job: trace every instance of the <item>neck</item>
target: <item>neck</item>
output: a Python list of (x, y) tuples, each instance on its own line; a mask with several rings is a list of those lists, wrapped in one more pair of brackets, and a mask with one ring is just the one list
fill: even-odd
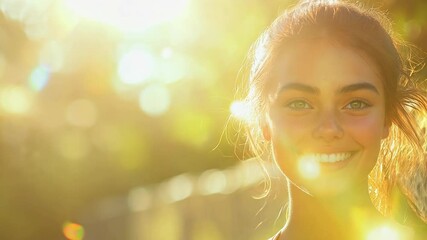
[(298, 188), (291, 184), (290, 187), (291, 209), (290, 219), (286, 228), (285, 234), (290, 239), (361, 239), (360, 234), (365, 226), (360, 225), (367, 223), (367, 219), (371, 222), (379, 221), (384, 219), (377, 211), (372, 204), (370, 200), (366, 185), (359, 190), (353, 188), (347, 193), (322, 199), (318, 199), (307, 194)]

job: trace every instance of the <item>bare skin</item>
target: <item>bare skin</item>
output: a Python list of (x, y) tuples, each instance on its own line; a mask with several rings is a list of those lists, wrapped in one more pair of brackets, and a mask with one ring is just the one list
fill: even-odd
[[(276, 68), (273, 69), (269, 99), (271, 103), (263, 130), (265, 139), (271, 142), (274, 158), (277, 165), (292, 183), (290, 188), (292, 202), (290, 219), (280, 238), (288, 240), (301, 239), (307, 240), (364, 239), (377, 229), (382, 229), (388, 234), (399, 234), (405, 237), (400, 239), (412, 239), (410, 230), (391, 221), (379, 214), (372, 204), (368, 192), (368, 174), (376, 163), (382, 139), (388, 136), (388, 126), (385, 113), (385, 100), (382, 77), (375, 64), (362, 53), (354, 49), (337, 44), (328, 39), (321, 39), (313, 42), (300, 42), (290, 46), (277, 60)], [(311, 172), (300, 166), (306, 162), (311, 163)]]
[(319, 200), (307, 194), (296, 187), (292, 185), (291, 189), (292, 199), (292, 209), (291, 217), (287, 226), (282, 232), (280, 239), (289, 240), (296, 240), (300, 239), (313, 240), (339, 240), (343, 239), (354, 240), (365, 239), (369, 232), (384, 225), (391, 227), (401, 235), (408, 237), (403, 239), (414, 239), (413, 233), (410, 228), (398, 224), (384, 217), (373, 208), (368, 195), (356, 197), (351, 201), (343, 201), (339, 199)]

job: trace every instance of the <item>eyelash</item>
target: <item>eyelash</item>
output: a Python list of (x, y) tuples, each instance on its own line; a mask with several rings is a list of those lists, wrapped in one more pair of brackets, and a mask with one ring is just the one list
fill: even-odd
[[(306, 109), (312, 109), (312, 106), (304, 100), (294, 100), (292, 101), (291, 101), (285, 104), (285, 107), (289, 108), (293, 110), (298, 111)], [(300, 106), (298, 107), (294, 105), (298, 104), (302, 104), (300, 103), (304, 104), (304, 107), (300, 107)]]
[[(365, 101), (361, 100), (354, 100), (352, 101), (345, 106), (344, 109), (348, 109), (352, 111), (358, 111), (371, 107), (372, 105)], [(361, 106), (359, 107), (351, 107), (352, 103), (353, 104), (356, 103), (360, 103)]]
[[(296, 111), (300, 111), (306, 109), (311, 109), (313, 108), (307, 101), (303, 100), (294, 100), (285, 104), (285, 107)], [(353, 111), (358, 111), (371, 107), (372, 105), (365, 101), (361, 100), (354, 100), (345, 105), (344, 109), (347, 109)], [(351, 107), (352, 103), (353, 105), (355, 103), (359, 103), (360, 105), (360, 107)], [(304, 104), (304, 106), (296, 106), (296, 104)]]

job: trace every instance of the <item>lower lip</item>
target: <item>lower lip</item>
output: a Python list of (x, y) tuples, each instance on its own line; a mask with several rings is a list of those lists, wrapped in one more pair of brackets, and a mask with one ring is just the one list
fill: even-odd
[(353, 152), (350, 157), (345, 160), (334, 162), (319, 162), (320, 167), (323, 173), (324, 172), (335, 171), (343, 168), (347, 166), (352, 159), (355, 154), (355, 152)]

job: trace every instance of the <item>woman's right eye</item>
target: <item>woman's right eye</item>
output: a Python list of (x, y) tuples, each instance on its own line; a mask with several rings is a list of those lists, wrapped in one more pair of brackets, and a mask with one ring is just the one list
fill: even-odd
[(295, 100), (286, 104), (285, 107), (289, 108), (293, 110), (297, 110), (312, 109), (311, 105), (306, 102), (307, 101), (301, 100)]

